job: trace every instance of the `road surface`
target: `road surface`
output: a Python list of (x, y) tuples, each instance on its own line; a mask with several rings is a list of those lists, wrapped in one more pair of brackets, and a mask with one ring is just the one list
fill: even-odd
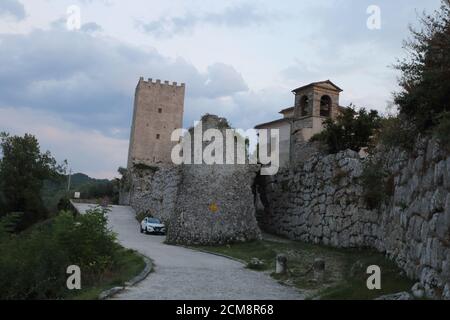
[[(267, 300), (285, 299), (290, 300), (304, 299), (303, 295), (293, 288), (281, 285), (267, 274), (246, 269), (244, 265), (234, 260), (177, 246), (166, 245), (162, 242), (166, 239), (160, 236), (144, 235), (139, 232), (139, 225), (135, 218), (135, 213), (132, 208), (124, 206), (112, 206), (111, 211), (108, 215), (110, 228), (117, 233), (119, 242), (125, 247), (136, 250), (154, 261), (154, 271), (144, 280), (135, 286), (127, 289), (114, 297), (115, 299), (136, 300), (224, 300), (233, 299), (242, 300), (246, 299)], [(87, 210), (92, 205), (84, 204), (74, 204), (81, 213)]]

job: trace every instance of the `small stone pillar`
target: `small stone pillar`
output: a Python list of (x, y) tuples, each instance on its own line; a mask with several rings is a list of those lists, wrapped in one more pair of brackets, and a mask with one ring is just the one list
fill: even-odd
[(320, 258), (316, 258), (314, 261), (313, 265), (314, 279), (318, 281), (323, 281), (324, 277), (325, 269), (325, 262), (324, 260)]
[(276, 258), (276, 269), (275, 273), (278, 274), (286, 274), (287, 272), (287, 257), (283, 254), (279, 254)]

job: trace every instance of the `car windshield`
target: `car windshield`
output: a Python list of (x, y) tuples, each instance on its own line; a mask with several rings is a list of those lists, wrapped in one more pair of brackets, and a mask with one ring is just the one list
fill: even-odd
[(160, 224), (160, 221), (158, 219), (154, 218), (149, 218), (147, 221), (149, 222), (147, 223)]

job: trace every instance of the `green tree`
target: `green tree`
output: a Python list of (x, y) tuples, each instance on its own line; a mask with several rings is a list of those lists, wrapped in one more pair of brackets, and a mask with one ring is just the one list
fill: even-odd
[(450, 111), (450, 0), (442, 0), (441, 9), (431, 14), (424, 14), (421, 18), (422, 27), (418, 30), (411, 28), (412, 39), (404, 42), (404, 46), (408, 53), (406, 58), (399, 61), (395, 67), (402, 73), (399, 82), (402, 91), (394, 94), (395, 102), (399, 107), (400, 114), (407, 116), (408, 121), (412, 122), (421, 133), (438, 124), (441, 113)]
[(359, 152), (362, 148), (371, 146), (371, 139), (375, 131), (380, 128), (381, 118), (376, 110), (368, 111), (363, 108), (358, 111), (352, 106), (350, 107), (343, 109), (336, 119), (335, 121), (330, 118), (324, 121), (324, 130), (320, 133), (312, 137), (312, 141), (319, 141), (323, 143), (327, 146), (328, 152), (332, 153), (336, 153), (340, 151), (350, 149)]
[(120, 270), (120, 248), (116, 241), (116, 235), (108, 228), (106, 215), (107, 211), (100, 208), (95, 208), (75, 217), (69, 212), (62, 212), (57, 216), (41, 224), (37, 224), (21, 234), (15, 235), (10, 234), (10, 227), (18, 215), (10, 215), (0, 218), (0, 299), (60, 299), (70, 297), (71, 293), (66, 286), (67, 276), (66, 272), (67, 266), (74, 264), (80, 266), (83, 273), (83, 287), (90, 287)]
[(47, 211), (40, 197), (40, 193), (44, 180), (58, 177), (59, 172), (63, 172), (63, 168), (57, 164), (55, 159), (51, 156), (50, 152), (41, 153), (38, 141), (33, 135), (27, 134), (23, 136), (11, 136), (5, 133), (0, 133), (0, 145), (2, 153), (2, 157), (0, 160), (0, 191), (2, 200), (3, 214), (14, 212), (22, 212), (23, 216), (18, 226), (19, 231), (24, 229), (36, 222), (47, 217)]
[(415, 142), (417, 135), (417, 131), (415, 126), (409, 121), (405, 120), (404, 116), (399, 117), (397, 116), (387, 116), (381, 120), (381, 127), (376, 138), (378, 142), (388, 147), (400, 148), (408, 152), (412, 152), (414, 148)]

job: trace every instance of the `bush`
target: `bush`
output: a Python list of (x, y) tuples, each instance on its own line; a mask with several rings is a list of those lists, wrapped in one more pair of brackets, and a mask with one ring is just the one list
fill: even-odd
[(74, 209), (70, 201), (69, 195), (68, 197), (67, 195), (63, 197), (58, 201), (57, 208), (59, 212), (64, 211), (69, 211), (73, 212), (74, 210)]
[(388, 147), (400, 148), (406, 151), (411, 152), (414, 148), (415, 140), (418, 134), (415, 126), (397, 117), (389, 117), (381, 119), (381, 130), (379, 131), (377, 139), (384, 145)]
[(1, 219), (0, 220), (0, 231), (3, 235), (7, 234), (11, 234), (14, 233), (16, 225), (19, 223), (23, 215), (23, 213), (19, 212), (15, 212), (6, 215)]
[(118, 203), (118, 196), (119, 190), (114, 181), (97, 181), (88, 183), (78, 188), (78, 190), (81, 194), (81, 199), (101, 199), (106, 198), (111, 199), (114, 203)]
[(372, 140), (375, 130), (379, 128), (381, 119), (377, 111), (373, 110), (368, 112), (363, 108), (358, 111), (352, 106), (344, 109), (334, 121), (331, 119), (324, 120), (324, 130), (320, 133), (312, 137), (311, 141), (318, 141), (326, 145), (329, 153), (333, 154), (345, 150), (350, 149), (359, 152), (362, 148), (371, 146)]
[(434, 136), (438, 139), (441, 146), (447, 149), (447, 151), (450, 151), (450, 112), (447, 112), (442, 114), (439, 118), (439, 123), (435, 129), (434, 130)]
[(363, 172), (361, 177), (361, 181), (363, 189), (363, 197), (366, 204), (368, 208), (372, 210), (379, 208), (382, 203), (387, 197), (386, 183), (385, 178), (386, 180), (387, 175), (382, 166), (381, 163), (376, 163), (368, 162), (364, 167)]
[[(68, 297), (71, 293), (66, 287), (67, 274), (66, 270), (69, 265), (78, 265), (81, 269), (83, 287), (89, 286), (97, 282), (116, 265), (116, 254), (120, 248), (115, 241), (115, 236), (107, 227), (107, 221), (104, 210), (94, 209), (83, 215), (74, 217), (71, 213), (63, 212), (52, 220), (34, 227), (19, 235), (3, 235), (3, 239), (0, 244), (0, 289), (0, 299), (58, 299)], [(4, 224), (6, 219), (2, 219), (0, 225)]]

